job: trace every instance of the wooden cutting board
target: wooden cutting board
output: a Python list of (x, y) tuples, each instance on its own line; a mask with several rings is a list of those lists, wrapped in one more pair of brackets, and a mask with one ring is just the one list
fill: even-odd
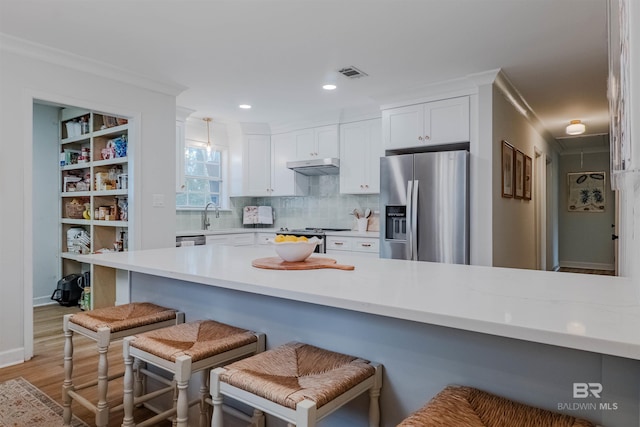
[(308, 257), (305, 261), (295, 262), (287, 262), (278, 257), (269, 257), (267, 258), (260, 258), (252, 261), (252, 266), (258, 268), (282, 270), (303, 270), (329, 268), (344, 270), (354, 270), (355, 266), (338, 264), (335, 259), (319, 257)]

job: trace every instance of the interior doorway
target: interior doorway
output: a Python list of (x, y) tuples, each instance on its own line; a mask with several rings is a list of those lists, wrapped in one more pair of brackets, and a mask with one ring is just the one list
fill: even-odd
[(618, 211), (616, 204), (616, 196), (611, 187), (609, 135), (603, 134), (557, 139), (562, 150), (558, 158), (558, 205), (557, 209), (558, 223), (558, 270), (583, 273), (615, 275), (616, 271), (616, 242), (611, 238), (615, 234)]

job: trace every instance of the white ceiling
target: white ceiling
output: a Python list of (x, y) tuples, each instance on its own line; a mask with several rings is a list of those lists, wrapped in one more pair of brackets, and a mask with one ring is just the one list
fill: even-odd
[[(607, 70), (607, 0), (115, 0), (0, 0), (0, 32), (105, 62), (154, 79), (176, 83), (189, 88), (178, 96), (178, 105), (196, 110), (193, 116), (229, 121), (282, 123), (340, 109), (382, 104), (435, 83), (489, 70), (501, 68), (553, 136), (564, 136), (564, 128), (571, 119), (582, 119), (590, 134), (608, 133)], [(370, 74), (365, 78), (350, 81), (335, 71), (351, 64)], [(332, 92), (322, 91), (321, 84), (333, 78), (339, 88)], [(253, 109), (246, 111), (237, 109), (239, 103), (253, 104)]]

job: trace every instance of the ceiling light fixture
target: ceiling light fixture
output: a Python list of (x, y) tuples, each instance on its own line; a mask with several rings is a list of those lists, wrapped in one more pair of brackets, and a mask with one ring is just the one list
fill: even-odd
[(251, 109), (252, 107), (251, 105), (247, 104), (241, 104), (240, 103), (239, 108), (244, 109)]
[(586, 128), (584, 124), (579, 120), (571, 120), (569, 125), (566, 128), (566, 133), (569, 135), (578, 135), (583, 134), (586, 130)]
[(334, 90), (338, 87), (336, 85), (332, 84), (326, 84), (322, 86), (323, 89), (329, 91)]
[(207, 130), (207, 144), (206, 149), (208, 154), (209, 153), (210, 154), (212, 149), (211, 145), (210, 136), (210, 123), (212, 120), (212, 118), (206, 117), (202, 120), (206, 122)]

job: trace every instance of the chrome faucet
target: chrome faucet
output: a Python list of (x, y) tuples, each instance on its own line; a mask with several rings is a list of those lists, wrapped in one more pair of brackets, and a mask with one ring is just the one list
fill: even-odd
[(202, 215), (202, 230), (208, 230), (209, 225), (210, 227), (210, 222), (207, 213), (209, 206), (214, 205), (215, 207), (215, 203), (210, 202), (205, 205)]

